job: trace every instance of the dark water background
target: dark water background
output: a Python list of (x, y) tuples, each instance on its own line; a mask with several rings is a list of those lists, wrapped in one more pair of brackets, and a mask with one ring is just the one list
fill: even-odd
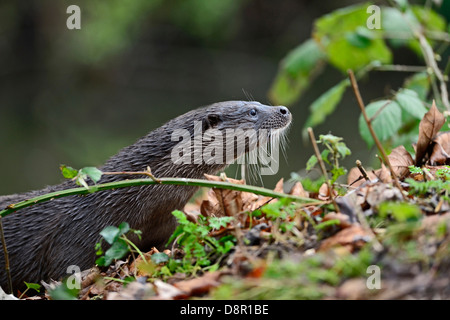
[[(35, 189), (62, 181), (59, 165), (64, 164), (79, 168), (86, 166), (98, 166), (117, 151), (168, 120), (193, 108), (223, 100), (247, 100), (246, 92), (261, 103), (271, 104), (267, 93), (276, 74), (279, 62), (288, 51), (310, 37), (313, 19), (356, 1), (293, 1), (236, 0), (225, 6), (218, 1), (211, 1), (211, 6), (218, 6), (205, 13), (197, 11), (198, 0), (172, 1), (139, 0), (133, 1), (65, 1), (36, 0), (32, 1), (0, 1), (0, 194), (8, 194)], [(288, 161), (282, 161), (278, 175), (265, 177), (264, 184), (271, 188), (280, 177), (288, 179), (291, 173), (302, 169), (313, 151), (309, 144), (302, 141), (301, 132), (310, 105), (318, 96), (345, 76), (329, 66), (299, 101), (289, 107), (295, 119), (289, 135)], [(344, 164), (350, 168), (356, 159), (371, 162), (373, 157), (358, 134), (359, 110), (351, 92), (347, 92), (337, 111), (322, 125), (315, 129), (316, 135), (330, 133), (344, 137), (353, 154)], [(387, 95), (401, 85), (404, 74), (379, 72), (359, 83), (365, 102)], [(80, 5), (82, 12), (82, 30), (66, 29), (66, 7), (71, 4)], [(394, 56), (401, 57), (401, 64), (418, 64), (416, 57), (408, 51), (397, 51)], [(448, 9), (443, 8), (442, 12), (449, 19)], [(121, 9), (110, 9), (116, 5)]]

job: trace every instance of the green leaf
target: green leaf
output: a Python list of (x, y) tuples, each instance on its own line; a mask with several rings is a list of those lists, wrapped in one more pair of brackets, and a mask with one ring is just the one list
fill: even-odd
[(308, 39), (290, 52), (288, 54), (283, 61), (283, 68), (287, 73), (293, 77), (304, 76), (308, 76), (311, 71), (316, 67), (318, 62), (326, 57), (326, 56), (322, 50), (313, 39)]
[(336, 10), (316, 20), (313, 35), (325, 49), (329, 62), (341, 71), (345, 72), (349, 69), (358, 71), (373, 61), (379, 61), (382, 63), (391, 63), (392, 59), (392, 54), (382, 38), (376, 36), (377, 33), (382, 34), (382, 31), (375, 31), (367, 30), (363, 32), (360, 30), (367, 29), (367, 21), (368, 15), (366, 10), (370, 3), (364, 3), (351, 6)]
[(62, 166), (61, 164), (60, 169), (64, 177), (68, 179), (72, 179), (78, 175), (78, 170), (75, 169), (69, 166), (63, 165)]
[(409, 171), (413, 174), (423, 174), (423, 172), (422, 168), (414, 166), (415, 165), (410, 165), (409, 167), (408, 165)]
[(228, 223), (230, 223), (233, 219), (233, 217), (212, 217), (208, 220), (209, 222), (209, 226), (217, 230), (221, 228), (222, 227), (226, 227)]
[(83, 175), (79, 174), (76, 179), (76, 183), (81, 186), (86, 187), (84, 188), (89, 189), (89, 186), (85, 180), (86, 176), (87, 175)]
[(396, 94), (395, 98), (398, 103), (402, 109), (410, 114), (417, 119), (422, 119), (425, 114), (428, 110), (425, 107), (422, 102), (419, 98), (417, 92), (407, 89), (402, 89)]
[(151, 255), (151, 261), (157, 265), (162, 264), (160, 263), (165, 263), (169, 260), (169, 256), (166, 254), (162, 252), (158, 252)]
[(189, 223), (189, 222), (186, 216), (182, 211), (176, 210), (172, 212), (172, 216), (173, 214), (177, 220), (178, 223), (181, 224), (185, 224)]
[(400, 33), (403, 38), (413, 38), (413, 33), (410, 26), (405, 18), (409, 19), (409, 20), (413, 25), (417, 26), (418, 22), (415, 16), (411, 12), (403, 13), (396, 8), (388, 7), (383, 7), (381, 11), (381, 24), (383, 31), (387, 34), (396, 34)]
[[(324, 93), (317, 99), (313, 102), (309, 108), (311, 113), (305, 124), (303, 128), (314, 127), (324, 122), (325, 118), (335, 110), (337, 105), (341, 100), (346, 88), (350, 84), (347, 79), (340, 82), (328, 90)], [(305, 136), (306, 132), (304, 129), (303, 133)]]
[(388, 215), (392, 215), (396, 220), (400, 222), (413, 221), (417, 221), (422, 217), (422, 213), (419, 207), (415, 205), (407, 203), (395, 202), (385, 202), (380, 204), (379, 213), (381, 217), (385, 217)]
[(347, 157), (346, 156), (351, 154), (351, 150), (348, 148), (344, 142), (338, 142), (336, 145), (336, 147), (339, 153), (342, 157), (343, 158)]
[(108, 259), (106, 256), (102, 256), (97, 259), (96, 259), (95, 263), (99, 266), (108, 266), (112, 263), (113, 259), (108, 257)]
[(402, 86), (406, 89), (409, 89), (416, 92), (420, 100), (424, 101), (427, 97), (428, 93), (430, 89), (430, 82), (429, 75), (425, 72), (420, 72), (422, 73), (417, 73), (410, 77), (406, 79), (404, 85)]
[(354, 31), (346, 33), (346, 38), (349, 43), (356, 47), (361, 48), (367, 48), (371, 43), (372, 39), (374, 39), (374, 37), (373, 32), (368, 29), (365, 27), (359, 27), (353, 32)]
[(341, 167), (333, 167), (330, 171), (332, 175), (331, 183), (333, 183), (341, 176), (345, 175), (347, 172), (347, 170), (345, 168)]
[(81, 169), (80, 170), (80, 174), (84, 174), (87, 176), (95, 183), (99, 181), (103, 173), (102, 172), (102, 171), (94, 167), (86, 167)]
[(111, 245), (117, 240), (120, 235), (120, 229), (114, 226), (108, 226), (101, 231), (100, 234), (105, 240), (105, 241)]
[[(393, 136), (398, 131), (401, 126), (401, 108), (395, 101), (385, 100), (380, 100), (366, 105), (366, 110), (367, 116), (371, 119), (376, 113), (377, 115), (372, 121), (372, 128), (380, 141), (385, 141)], [(374, 142), (362, 114), (361, 113), (359, 120), (359, 131), (362, 137), (367, 144), (369, 148), (373, 146)]]
[(324, 149), (321, 153), (321, 157), (323, 161), (327, 162), (326, 163), (331, 165), (330, 160), (329, 162), (328, 156), (330, 152), (330, 150), (328, 149)]
[(307, 162), (306, 166), (306, 170), (309, 171), (317, 164), (318, 160), (316, 156), (314, 155), (312, 155)]
[(433, 10), (422, 6), (417, 5), (413, 5), (411, 8), (413, 13), (418, 20), (427, 30), (432, 31), (445, 31), (447, 25), (445, 19), (440, 15)]
[(299, 98), (306, 88), (308, 88), (313, 79), (320, 73), (325, 62), (325, 55), (323, 51), (314, 40), (309, 39), (288, 53), (281, 63), (276, 77), (271, 87), (269, 94), (272, 101), (276, 104), (280, 104), (287, 105), (291, 104)]
[(119, 236), (125, 234), (130, 231), (130, 227), (128, 223), (127, 222), (123, 222), (118, 226), (119, 232)]
[(65, 281), (62, 282), (62, 283), (55, 288), (49, 290), (49, 294), (53, 300), (77, 300), (77, 298), (79, 290), (75, 288), (71, 289), (68, 288), (67, 285)]
[(107, 260), (114, 259), (119, 259), (123, 257), (128, 253), (129, 249), (128, 244), (123, 239), (119, 238), (112, 245), (105, 253), (105, 257)]
[(24, 281), (25, 284), (28, 289), (32, 289), (38, 292), (40, 292), (41, 285), (34, 283), (29, 283)]

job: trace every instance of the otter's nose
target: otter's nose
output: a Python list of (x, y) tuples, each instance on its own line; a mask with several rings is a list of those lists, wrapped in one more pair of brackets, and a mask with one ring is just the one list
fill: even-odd
[(279, 111), (284, 117), (288, 117), (290, 114), (289, 110), (287, 110), (289, 109), (283, 106), (279, 106), (278, 109), (279, 107)]

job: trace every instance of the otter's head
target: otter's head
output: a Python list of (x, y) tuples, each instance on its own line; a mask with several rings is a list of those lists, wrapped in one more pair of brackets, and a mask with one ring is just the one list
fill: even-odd
[(173, 120), (169, 127), (172, 127), (171, 142), (179, 142), (172, 148), (171, 157), (174, 164), (181, 165), (199, 165), (211, 172), (219, 170), (236, 161), (240, 164), (261, 164), (276, 163), (278, 169), (278, 150), (281, 146), (284, 135), (292, 120), (292, 115), (285, 106), (269, 106), (256, 102), (234, 101), (228, 101), (213, 104), (190, 112)]
[(290, 124), (292, 119), (292, 115), (286, 107), (282, 106), (267, 106), (255, 101), (250, 102), (240, 101), (229, 101), (225, 102), (216, 103), (208, 107), (204, 108), (206, 112), (204, 121), (205, 125), (204, 129), (216, 129), (220, 130), (231, 129), (253, 130), (258, 131), (261, 129), (271, 130), (282, 129), (286, 129)]

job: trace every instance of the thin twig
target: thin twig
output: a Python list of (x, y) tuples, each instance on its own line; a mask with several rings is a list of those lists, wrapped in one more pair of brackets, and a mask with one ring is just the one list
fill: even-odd
[(160, 183), (159, 179), (156, 178), (151, 172), (150, 166), (149, 168), (147, 165), (147, 169), (146, 171), (128, 172), (124, 171), (116, 172), (102, 172), (102, 174), (109, 175), (145, 175), (149, 177), (154, 181), (158, 183)]
[(424, 35), (420, 32), (415, 32), (416, 36), (419, 40), (420, 45), (424, 56), (425, 61), (429, 67), (430, 67), (440, 83), (441, 97), (442, 102), (448, 111), (450, 111), (450, 106), (448, 93), (445, 78), (441, 70), (440, 70), (434, 57), (435, 55), (433, 49), (429, 44), (427, 40)]
[(334, 198), (334, 190), (328, 178), (327, 172), (319, 150), (316, 141), (313, 130), (310, 126), (308, 129), (307, 128), (316, 156), (318, 161), (323, 175), (325, 178), (328, 188), (330, 194), (330, 198), (332, 202), (336, 212), (339, 212), (339, 208)]
[(363, 177), (366, 181), (370, 181), (370, 178), (369, 178), (367, 173), (362, 165), (361, 161), (360, 160), (356, 160), (356, 165)]
[(13, 292), (12, 280), (10, 271), (9, 256), (8, 252), (4, 235), (2, 220), (2, 218), (0, 215), (0, 235), (3, 249), (5, 260), (5, 269), (7, 277), (9, 293), (12, 294)]
[(385, 152), (383, 147), (376, 135), (371, 124), (371, 122), (366, 113), (364, 103), (361, 96), (356, 79), (352, 70), (348, 70), (349, 78), (350, 76), (350, 81), (360, 109), (365, 120), (369, 130), (376, 145), (382, 156), (384, 162), (385, 162), (389, 169), (395, 185), (401, 192), (402, 196), (405, 201), (407, 200), (402, 188), (394, 171), (391, 165), (388, 157)]
[(415, 73), (420, 72), (424, 72), (428, 69), (424, 66), (401, 65), (381, 65), (373, 68), (373, 70), (380, 71), (386, 71), (405, 72), (411, 72)]

